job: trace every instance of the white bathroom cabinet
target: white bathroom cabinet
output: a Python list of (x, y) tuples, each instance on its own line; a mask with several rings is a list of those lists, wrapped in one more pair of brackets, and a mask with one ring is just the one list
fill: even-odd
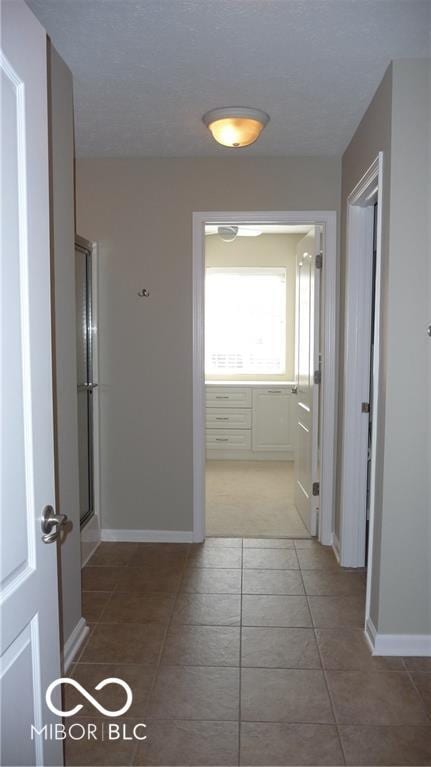
[(249, 384), (215, 383), (206, 385), (206, 438), (207, 458), (212, 459), (273, 460), (293, 460), (293, 404), (292, 383), (284, 382), (276, 384), (258, 383)]
[(252, 417), (253, 426), (252, 431), (252, 447), (253, 451), (286, 452), (292, 451), (291, 437), (292, 433), (292, 428), (290, 414), (290, 404), (293, 396), (290, 389), (283, 387), (273, 387), (263, 389), (257, 388), (253, 390), (252, 395), (253, 408)]

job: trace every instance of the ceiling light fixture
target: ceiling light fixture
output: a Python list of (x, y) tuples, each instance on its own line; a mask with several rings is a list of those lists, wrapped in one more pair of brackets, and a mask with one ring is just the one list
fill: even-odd
[(243, 107), (226, 107), (214, 109), (206, 113), (202, 118), (204, 123), (218, 143), (231, 148), (238, 148), (247, 146), (255, 142), (270, 119), (268, 114), (258, 109)]
[(248, 227), (250, 226), (226, 225), (205, 226), (205, 235), (208, 236), (217, 234), (220, 238), (226, 242), (231, 242), (237, 237), (256, 237), (262, 235), (264, 230)]
[(238, 232), (238, 226), (234, 225), (229, 225), (225, 226), (218, 226), (218, 233), (221, 239), (225, 242), (230, 242), (236, 239)]

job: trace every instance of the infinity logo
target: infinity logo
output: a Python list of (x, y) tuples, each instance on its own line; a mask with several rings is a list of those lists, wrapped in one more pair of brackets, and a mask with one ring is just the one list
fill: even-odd
[(54, 689), (62, 684), (69, 684), (79, 691), (99, 712), (106, 716), (112, 717), (119, 716), (126, 712), (131, 706), (133, 699), (133, 694), (129, 685), (123, 679), (112, 677), (103, 680), (96, 685), (94, 689), (99, 690), (110, 684), (116, 684), (122, 687), (126, 692), (127, 697), (126, 702), (123, 707), (117, 710), (113, 711), (108, 710), (101, 706), (93, 696), (75, 680), (71, 678), (59, 678), (53, 681), (47, 688), (45, 697), (48, 708), (55, 714), (64, 717), (70, 717), (74, 715), (83, 708), (83, 704), (78, 704), (72, 709), (68, 711), (64, 711), (57, 708), (52, 701), (52, 693)]

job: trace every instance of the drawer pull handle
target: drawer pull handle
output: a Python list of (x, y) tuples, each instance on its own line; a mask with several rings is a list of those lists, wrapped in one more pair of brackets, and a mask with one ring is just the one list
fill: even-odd
[(215, 399), (221, 400), (220, 399), (226, 400), (229, 399), (229, 395), (216, 395)]
[(229, 419), (229, 417), (216, 417), (215, 420), (220, 421), (228, 421)]
[(216, 438), (216, 440), (214, 441), (221, 442), (228, 442), (228, 438)]
[(274, 389), (270, 389), (269, 388), (268, 393), (273, 394), (280, 394), (281, 392), (281, 390), (280, 389), (276, 390)]

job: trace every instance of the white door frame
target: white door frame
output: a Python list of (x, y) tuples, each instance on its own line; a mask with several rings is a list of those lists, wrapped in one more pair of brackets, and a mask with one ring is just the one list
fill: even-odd
[(324, 264), (322, 272), (321, 296), (324, 303), (324, 332), (322, 374), (322, 423), (320, 509), (318, 537), (322, 544), (331, 545), (333, 537), (334, 482), (335, 474), (337, 399), (337, 361), (338, 355), (337, 336), (338, 270), (336, 246), (336, 211), (267, 211), (235, 212), (209, 211), (193, 213), (193, 540), (199, 542), (205, 539), (205, 395), (204, 356), (204, 328), (205, 224), (229, 223), (246, 224), (299, 224), (322, 225), (324, 234)]
[(380, 313), (382, 274), (381, 246), (382, 232), (383, 152), (380, 153), (349, 195), (347, 203), (346, 282), (346, 294), (343, 423), (341, 469), (340, 540), (334, 542), (342, 567), (363, 567), (365, 563), (366, 531), (366, 496), (369, 417), (360, 411), (362, 402), (368, 402), (370, 391), (370, 349), (372, 294), (372, 263), (374, 215), (373, 204), (378, 203), (376, 246), (374, 353), (372, 362), (373, 378), (372, 448), (371, 453), (370, 504), (368, 555), (367, 612), (369, 604), (375, 507), (375, 480), (378, 410), (380, 339)]

